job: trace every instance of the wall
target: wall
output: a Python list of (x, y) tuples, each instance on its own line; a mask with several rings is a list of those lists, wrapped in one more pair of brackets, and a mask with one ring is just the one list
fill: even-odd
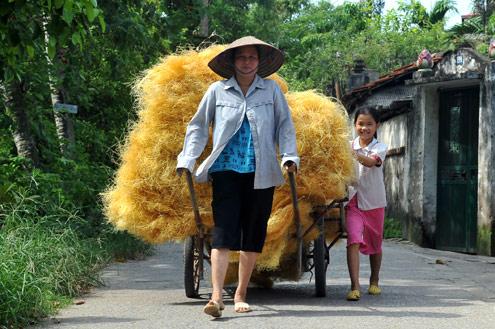
[(475, 53), (472, 49), (462, 48), (456, 51), (451, 53), (439, 63), (435, 71), (435, 75), (440, 77), (445, 80), (450, 79), (456, 79), (469, 77), (469, 74), (474, 74), (482, 72), (484, 63), (487, 59), (480, 55)]
[(485, 71), (485, 82), (481, 85), (480, 98), (479, 125), (478, 168), (478, 252), (482, 254), (495, 256), (495, 162), (495, 133), (494, 129), (495, 123), (495, 62), (491, 62), (487, 67)]
[[(384, 172), (388, 206), (387, 207), (387, 217), (399, 219), (406, 217), (409, 210), (409, 206), (407, 188), (410, 183), (410, 176), (407, 174), (409, 170), (409, 163), (407, 153), (403, 154), (388, 156), (384, 164)], [(384, 122), (380, 126), (378, 132), (378, 139), (388, 145), (389, 150), (391, 149), (403, 147), (407, 150), (407, 143), (408, 125), (407, 114), (402, 114)]]

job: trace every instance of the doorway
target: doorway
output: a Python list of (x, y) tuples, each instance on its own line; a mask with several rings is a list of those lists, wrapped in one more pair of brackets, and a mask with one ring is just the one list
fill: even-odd
[(440, 91), (439, 135), (437, 203), (436, 248), (446, 250), (471, 253), (476, 253), (477, 223), (477, 192), (478, 170), (478, 151), (479, 103), (480, 91), (478, 86), (470, 88)]

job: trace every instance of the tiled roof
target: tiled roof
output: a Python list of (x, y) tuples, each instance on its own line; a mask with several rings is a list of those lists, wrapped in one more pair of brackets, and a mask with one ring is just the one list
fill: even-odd
[[(396, 69), (382, 76), (378, 79), (370, 82), (366, 84), (355, 88), (346, 93), (343, 97), (344, 103), (348, 102), (355, 98), (359, 98), (363, 95), (367, 95), (371, 94), (372, 90), (379, 88), (391, 82), (398, 80), (406, 75), (411, 74), (418, 69), (415, 61), (411, 63)], [(444, 53), (437, 54), (436, 53), (432, 55), (433, 63), (435, 64), (440, 61), (443, 57)]]
[(461, 19), (464, 20), (479, 16), (481, 14), (473, 13), (468, 13), (470, 14), (461, 15)]

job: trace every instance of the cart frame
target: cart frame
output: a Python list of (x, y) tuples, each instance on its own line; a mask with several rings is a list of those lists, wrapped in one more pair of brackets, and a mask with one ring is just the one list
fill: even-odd
[[(298, 273), (306, 272), (310, 272), (314, 274), (315, 282), (315, 294), (318, 298), (326, 296), (326, 273), (330, 260), (330, 255), (329, 251), (336, 243), (341, 238), (345, 237), (345, 209), (344, 205), (348, 198), (334, 200), (327, 205), (318, 206), (313, 208), (311, 215), (314, 221), (312, 225), (304, 232), (301, 231), (301, 226), (297, 201), (297, 195), (295, 187), (295, 179), (293, 173), (289, 173), (289, 177), (294, 211), (294, 220), (296, 227), (297, 250), (296, 263)], [(192, 179), (191, 173), (186, 170), (186, 176), (195, 218), (197, 229), (197, 234), (190, 236), (185, 240), (184, 247), (184, 285), (186, 296), (190, 298), (198, 298), (200, 283), (204, 278), (204, 263), (205, 261), (211, 264), (211, 247), (209, 243), (209, 235), (201, 221)], [(327, 242), (325, 236), (325, 223), (336, 221), (339, 223), (338, 235), (331, 241)], [(319, 234), (310, 244), (307, 248), (303, 248), (303, 239), (314, 227), (318, 228)], [(339, 218), (328, 218), (324, 215), (332, 208), (339, 208)]]

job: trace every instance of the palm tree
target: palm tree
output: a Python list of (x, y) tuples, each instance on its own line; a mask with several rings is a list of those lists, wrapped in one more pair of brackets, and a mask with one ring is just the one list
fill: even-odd
[(495, 1), (493, 0), (472, 0), (474, 14), (479, 14), (480, 18), (481, 16), (481, 21), (483, 28), (482, 32), (487, 35), (487, 23), (489, 18), (493, 13), (495, 9)]
[(454, 39), (458, 39), (462, 42), (466, 42), (472, 45), (474, 45), (487, 42), (489, 38), (488, 23), (489, 19), (493, 14), (495, 10), (495, 0), (472, 0), (472, 5), (473, 13), (472, 17), (454, 26), (448, 31), (452, 33)]
[(446, 16), (450, 11), (457, 12), (456, 5), (456, 0), (437, 0), (434, 5), (430, 12), (427, 12), (425, 7), (421, 3), (419, 0), (411, 0), (410, 6), (410, 10), (416, 15), (416, 22), (419, 26), (423, 28), (427, 28), (440, 22), (445, 23)]
[(470, 18), (466, 20), (459, 24), (457, 24), (453, 26), (449, 29), (449, 32), (452, 32), (454, 36), (459, 36), (467, 34), (483, 34), (485, 30), (481, 16), (477, 15)]
[(440, 0), (436, 1), (430, 13), (428, 13), (429, 23), (432, 24), (432, 25), (442, 21), (445, 21), (446, 14), (451, 11), (455, 12), (456, 13), (458, 12), (456, 6), (456, 0)]

